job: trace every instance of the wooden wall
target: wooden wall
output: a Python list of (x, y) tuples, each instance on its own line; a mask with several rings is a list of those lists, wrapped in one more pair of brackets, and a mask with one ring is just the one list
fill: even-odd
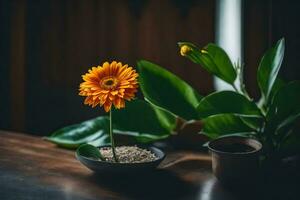
[(10, 84), (8, 84), (9, 79), (8, 75), (9, 75), (10, 53), (9, 54), (10, 46), (9, 40), (10, 38), (10, 23), (8, 23), (10, 20), (10, 16), (11, 8), (8, 4), (7, 5), (8, 1), (0, 1), (0, 56), (0, 128), (5, 129), (9, 129), (11, 124), (10, 121), (11, 117), (10, 113), (10, 87), (9, 89)]
[[(20, 130), (35, 134), (44, 135), (62, 126), (90, 118), (103, 113), (99, 110), (92, 109), (82, 104), (83, 99), (77, 95), (78, 86), (81, 81), (80, 75), (86, 72), (89, 67), (100, 63), (106, 60), (120, 60), (134, 66), (136, 60), (143, 58), (160, 64), (178, 75), (200, 91), (204, 95), (213, 90), (211, 77), (198, 66), (179, 56), (176, 41), (192, 41), (201, 46), (214, 41), (215, 1), (210, 0), (71, 0), (0, 0), (0, 59), (0, 129)], [(299, 35), (300, 1), (272, 0), (244, 0), (244, 47), (246, 78), (248, 89), (255, 98), (260, 97), (256, 81), (256, 73), (260, 58), (266, 50), (280, 38), (284, 36), (286, 40), (286, 55), (280, 75), (286, 80), (300, 79), (299, 66), (298, 62), (300, 42)]]
[(77, 95), (78, 91), (78, 86), (81, 81), (81, 74), (85, 73), (89, 67), (99, 64), (106, 60), (119, 60), (134, 66), (137, 59), (147, 59), (160, 64), (178, 75), (200, 91), (200, 93), (205, 94), (212, 90), (212, 81), (210, 76), (199, 67), (178, 55), (177, 41), (192, 41), (202, 46), (214, 40), (214, 1), (208, 0), (189, 0), (185, 1), (173, 0), (84, 0), (45, 0), (41, 1), (31, 0), (12, 0), (3, 2), (5, 9), (11, 8), (6, 12), (5, 27), (6, 32), (1, 35), (1, 40), (6, 41), (9, 48), (6, 58), (6, 65), (0, 68), (6, 73), (1, 76), (6, 77), (6, 81), (1, 83), (1, 90), (6, 88), (7, 96), (5, 110), (1, 110), (1, 128), (25, 131), (33, 134), (44, 135), (62, 126), (73, 123), (102, 114), (100, 110), (92, 109), (83, 105), (83, 99)]
[(259, 92), (256, 77), (257, 68), (261, 58), (266, 50), (276, 43), (280, 38), (284, 37), (286, 46), (285, 55), (281, 69), (279, 73), (280, 78), (287, 82), (293, 80), (300, 80), (300, 68), (298, 60), (300, 55), (300, 28), (299, 24), (300, 14), (300, 1), (284, 0), (244, 0), (244, 37), (245, 45), (244, 45), (246, 81), (248, 84), (248, 89), (255, 98), (259, 98)]

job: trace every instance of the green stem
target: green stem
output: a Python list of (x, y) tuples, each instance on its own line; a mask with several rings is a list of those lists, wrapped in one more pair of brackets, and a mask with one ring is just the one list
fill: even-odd
[(245, 96), (250, 100), (252, 100), (247, 91), (246, 90), (245, 86), (242, 84), (241, 89), (241, 90), (244, 95)]
[(115, 150), (115, 145), (113, 136), (112, 121), (112, 112), (110, 109), (109, 120), (109, 127), (110, 137), (111, 145), (113, 156), (115, 162), (119, 162), (118, 161)]
[(241, 93), (240, 92), (237, 87), (236, 87), (234, 83), (231, 84), (234, 89), (237, 93)]
[(240, 94), (244, 95), (248, 100), (252, 101), (252, 100), (249, 96), (249, 95), (245, 89), (244, 87), (240, 87), (240, 90), (236, 87), (234, 83), (231, 84), (235, 91)]
[(234, 82), (232, 85), (236, 92), (237, 92), (245, 96), (248, 100), (252, 101), (252, 100), (249, 95), (247, 91), (246, 90), (244, 83), (244, 65), (238, 60), (235, 66), (236, 66), (235, 69), (237, 76), (237, 77), (239, 81), (239, 90), (234, 84)]

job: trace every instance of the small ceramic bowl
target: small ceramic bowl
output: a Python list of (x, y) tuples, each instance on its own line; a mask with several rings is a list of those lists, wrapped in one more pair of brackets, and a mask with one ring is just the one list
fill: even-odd
[[(91, 170), (97, 173), (114, 172), (132, 172), (149, 170), (157, 168), (160, 163), (162, 162), (165, 157), (165, 153), (159, 149), (155, 147), (151, 146), (147, 147), (143, 146), (138, 146), (140, 147), (148, 150), (155, 154), (157, 157), (157, 159), (151, 162), (137, 163), (120, 163), (108, 162), (100, 160), (96, 160), (91, 158), (80, 155), (79, 151), (77, 150), (75, 154), (77, 159), (78, 160), (84, 165)], [(109, 146), (100, 146), (102, 147), (98, 147), (98, 148), (107, 147)]]

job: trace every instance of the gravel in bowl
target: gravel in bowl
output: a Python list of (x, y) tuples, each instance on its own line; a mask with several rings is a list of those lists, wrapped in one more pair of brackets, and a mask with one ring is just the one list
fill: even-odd
[[(116, 147), (116, 153), (119, 163), (138, 163), (151, 162), (157, 160), (158, 158), (155, 154), (150, 151), (146, 149), (143, 149), (139, 147), (135, 146), (118, 146), (120, 147)], [(111, 147), (103, 147), (99, 149), (101, 151), (100, 152), (107, 162), (114, 162)]]

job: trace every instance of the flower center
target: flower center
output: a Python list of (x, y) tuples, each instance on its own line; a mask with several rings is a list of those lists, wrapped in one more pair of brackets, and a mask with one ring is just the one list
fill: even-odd
[(104, 89), (111, 89), (116, 87), (117, 83), (118, 83), (116, 78), (112, 77), (106, 77), (104, 78), (100, 81), (101, 88), (102, 87)]

